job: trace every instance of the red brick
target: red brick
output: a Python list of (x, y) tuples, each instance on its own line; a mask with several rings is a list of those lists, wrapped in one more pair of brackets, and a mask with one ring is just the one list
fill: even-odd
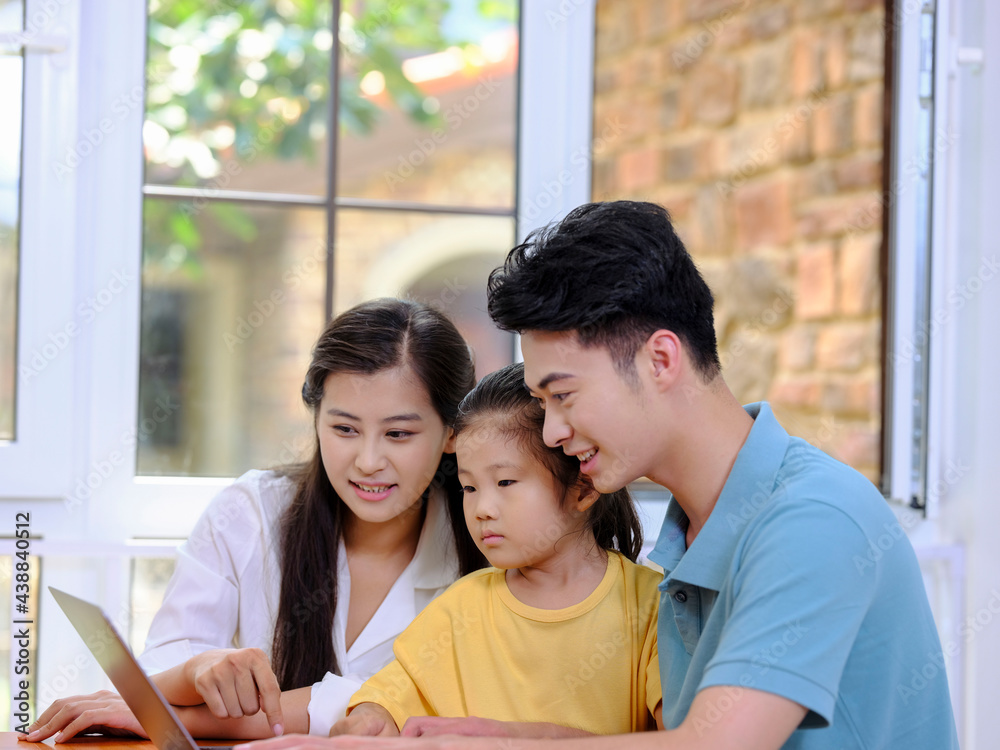
[(792, 43), (791, 90), (792, 96), (796, 98), (804, 97), (813, 91), (820, 90), (823, 85), (823, 50), (822, 41), (819, 31), (813, 27), (806, 28), (800, 27), (795, 30)]
[(834, 175), (837, 187), (844, 191), (871, 188), (882, 189), (882, 152), (869, 152), (854, 155), (836, 164), (834, 168)]
[(658, 93), (659, 124), (661, 129), (665, 131), (670, 131), (686, 127), (690, 124), (691, 114), (690, 98), (686, 93), (679, 76), (663, 85)]
[(705, 177), (709, 174), (711, 160), (710, 143), (707, 139), (687, 143), (671, 145), (664, 148), (662, 159), (663, 169), (662, 180), (667, 182), (678, 181), (685, 181)]
[(850, 58), (848, 66), (848, 77), (853, 82), (860, 82), (883, 78), (885, 69), (884, 58), (885, 38), (881, 15), (872, 15), (859, 20), (852, 30), (850, 44)]
[(706, 61), (693, 70), (690, 84), (691, 98), (694, 103), (694, 114), (697, 121), (712, 125), (722, 125), (731, 121), (735, 115), (739, 88), (739, 69), (732, 61)]
[(714, 187), (706, 187), (699, 190), (696, 197), (691, 232), (692, 250), (707, 255), (728, 255), (731, 250), (731, 215), (727, 203)]
[(846, 82), (848, 66), (847, 37), (845, 29), (840, 25), (828, 27), (823, 29), (824, 45), (824, 73), (826, 89), (836, 89), (840, 87)]
[(881, 81), (867, 85), (856, 92), (854, 104), (854, 141), (859, 147), (878, 146), (882, 145), (883, 135), (885, 96), (884, 82)]
[(687, 20), (692, 23), (713, 20), (720, 20), (724, 21), (736, 14), (745, 4), (746, 0), (687, 0), (685, 7)]
[(868, 231), (880, 228), (882, 220), (882, 199), (881, 192), (869, 192), (858, 196), (842, 197), (835, 196), (831, 198), (812, 201), (797, 205), (798, 220), (797, 232), (800, 237), (807, 239), (814, 239)]
[(885, 5), (885, 0), (844, 0), (844, 10), (848, 13), (857, 13), (880, 8), (884, 9)]
[(836, 279), (835, 250), (832, 242), (824, 242), (809, 246), (799, 253), (796, 278), (796, 317), (801, 320), (810, 320), (829, 317), (835, 313), (836, 289)]
[(881, 384), (877, 372), (870, 372), (848, 376), (833, 376), (826, 381), (822, 389), (821, 404), (822, 408), (840, 415), (862, 416), (868, 418), (877, 418), (879, 410)]
[(793, 6), (796, 21), (814, 20), (837, 13), (841, 10), (844, 0), (809, 0), (809, 2), (796, 2)]
[(775, 41), (753, 46), (743, 67), (740, 94), (740, 103), (742, 108), (769, 107), (788, 101), (790, 87), (788, 72), (792, 62), (792, 45), (787, 38), (780, 38)]
[(797, 170), (795, 174), (794, 193), (799, 202), (808, 202), (815, 198), (820, 198), (830, 196), (836, 193), (837, 189), (832, 168), (829, 163), (815, 162)]
[(851, 426), (843, 428), (830, 442), (829, 451), (835, 458), (859, 470), (863, 467), (878, 466), (881, 449), (880, 433), (877, 426)]
[(831, 371), (854, 371), (867, 364), (873, 363), (878, 358), (878, 347), (873, 332), (873, 324), (866, 322), (852, 322), (842, 323), (838, 322), (824, 326), (819, 330), (816, 343), (816, 356), (817, 366), (821, 369)]
[(748, 19), (748, 26), (751, 36), (756, 39), (768, 39), (782, 32), (789, 26), (790, 18), (790, 12), (786, 7), (777, 6), (752, 12)]
[(794, 229), (789, 183), (778, 178), (765, 181), (754, 181), (734, 191), (736, 238), (737, 249), (745, 251), (763, 245), (784, 245), (790, 241)]
[(810, 327), (794, 326), (782, 333), (779, 352), (779, 365), (782, 370), (798, 371), (812, 369), (815, 359), (815, 353), (816, 332)]
[(780, 406), (793, 407), (814, 407), (818, 405), (822, 391), (822, 387), (817, 375), (796, 375), (792, 376), (779, 374), (769, 389), (767, 400)]
[(850, 236), (843, 240), (839, 252), (839, 292), (838, 309), (844, 315), (866, 315), (880, 309), (881, 284), (880, 261), (882, 237), (880, 231)]
[(627, 151), (618, 158), (617, 173), (618, 184), (623, 191), (632, 192), (650, 187), (656, 183), (659, 172), (659, 156), (657, 150), (649, 147)]
[(830, 97), (812, 113), (812, 151), (818, 156), (826, 156), (841, 153), (851, 148), (853, 139), (853, 98), (845, 93)]

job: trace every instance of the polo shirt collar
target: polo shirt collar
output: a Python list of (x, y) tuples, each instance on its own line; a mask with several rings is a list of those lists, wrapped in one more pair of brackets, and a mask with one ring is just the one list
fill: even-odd
[(685, 536), (689, 520), (672, 497), (655, 547), (649, 558), (664, 568), (666, 579), (678, 580), (718, 592), (724, 583), (737, 544), (746, 526), (758, 513), (771, 495), (789, 443), (789, 436), (776, 420), (770, 407), (765, 401), (743, 407), (755, 421), (746, 440), (740, 450), (715, 506), (706, 523), (689, 549), (685, 549)]

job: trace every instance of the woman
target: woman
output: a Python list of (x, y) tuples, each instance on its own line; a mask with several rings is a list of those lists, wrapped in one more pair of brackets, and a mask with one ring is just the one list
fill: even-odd
[[(303, 730), (306, 709), (310, 732), (326, 735), (359, 685), (392, 659), (392, 641), (429, 601), (460, 576), (486, 565), (465, 527), (454, 458), (453, 424), (459, 403), (474, 384), (474, 370), (467, 345), (448, 318), (428, 306), (397, 299), (363, 303), (332, 320), (317, 342), (301, 395), (313, 413), (317, 445), (310, 462), (284, 471), (250, 471), (214, 499), (179, 552), (177, 568), (152, 627), (141, 662), (149, 670), (163, 670), (153, 678), (171, 704), (208, 708), (181, 714), (194, 734), (258, 737)], [(106, 692), (56, 701), (28, 730), (32, 742), (58, 732), (58, 742), (92, 726), (143, 732), (116, 695)], [(248, 720), (220, 725), (215, 719), (244, 717)]]

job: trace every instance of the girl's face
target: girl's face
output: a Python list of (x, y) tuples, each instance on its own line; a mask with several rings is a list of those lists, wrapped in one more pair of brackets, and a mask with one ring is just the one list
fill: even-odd
[(421, 382), (409, 367), (404, 365), (372, 374), (334, 373), (327, 376), (316, 425), (322, 460), (332, 486), (357, 519), (369, 523), (386, 523), (415, 505), (434, 477), (443, 453), (453, 451), (452, 429), (444, 425)]
[(467, 525), (478, 547), (495, 568), (509, 569), (542, 565), (556, 555), (555, 547), (558, 541), (583, 527), (584, 515), (576, 511), (568, 497), (564, 508), (562, 502), (566, 489), (545, 465), (522, 449), (516, 440), (509, 439), (485, 425), (464, 431), (457, 438), (458, 475), (464, 490), (464, 511)]

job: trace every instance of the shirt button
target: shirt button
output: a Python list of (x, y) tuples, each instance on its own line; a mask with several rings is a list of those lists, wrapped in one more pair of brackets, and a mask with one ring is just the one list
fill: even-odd
[(674, 597), (677, 602), (682, 603), (686, 602), (687, 598), (687, 594), (682, 590), (675, 593)]

